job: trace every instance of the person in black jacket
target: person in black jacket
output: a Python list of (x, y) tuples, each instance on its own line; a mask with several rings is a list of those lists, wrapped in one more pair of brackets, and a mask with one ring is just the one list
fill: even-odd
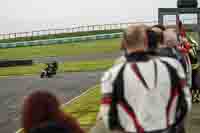
[(39, 127), (33, 128), (30, 130), (30, 133), (73, 133), (73, 129), (69, 127), (68, 127), (65, 125), (60, 125), (59, 123), (53, 122), (49, 122)]
[(35, 91), (29, 95), (28, 95), (24, 101), (24, 103), (22, 111), (22, 116), (21, 123), (23, 130), (24, 128), (23, 133), (84, 133), (84, 130), (80, 128), (80, 126), (76, 119), (71, 116), (70, 114), (63, 112), (60, 108), (60, 104), (56, 96), (55, 97), (52, 93), (42, 90), (38, 90), (36, 91)]

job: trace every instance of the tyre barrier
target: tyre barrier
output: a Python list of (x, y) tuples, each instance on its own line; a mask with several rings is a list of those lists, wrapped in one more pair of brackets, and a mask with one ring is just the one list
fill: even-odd
[(200, 89), (193, 89), (191, 90), (192, 96), (192, 103), (199, 103), (200, 105)]
[(114, 33), (110, 34), (102, 34), (87, 36), (73, 37), (59, 38), (55, 39), (41, 40), (29, 41), (23, 42), (7, 43), (0, 43), (0, 49), (7, 48), (25, 47), (28, 46), (36, 46), (45, 45), (58, 44), (71, 43), (76, 42), (87, 41), (98, 40), (107, 39), (120, 38), (122, 37), (122, 33)]
[(0, 67), (7, 67), (22, 66), (28, 66), (33, 65), (33, 61), (31, 60), (0, 60)]

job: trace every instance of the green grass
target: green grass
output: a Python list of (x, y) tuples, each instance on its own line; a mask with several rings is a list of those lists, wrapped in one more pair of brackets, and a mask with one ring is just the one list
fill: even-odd
[(67, 112), (71, 114), (76, 118), (78, 119), (81, 125), (81, 127), (86, 128), (86, 129), (90, 127), (94, 124), (96, 120), (97, 112), (99, 111), (100, 99), (100, 91), (99, 86), (96, 86), (91, 89), (87, 93), (76, 100), (68, 105), (63, 106), (64, 113), (65, 112)]
[(122, 30), (121, 29), (117, 29), (115, 30), (104, 30), (94, 31), (82, 32), (66, 33), (57, 34), (47, 35), (40, 36), (26, 37), (20, 37), (8, 39), (0, 40), (0, 43), (8, 43), (15, 42), (28, 41), (39, 40), (52, 39), (59, 38), (70, 37), (85, 36), (92, 35), (101, 34), (116, 33), (122, 32)]
[[(107, 60), (103, 60), (87, 61), (71, 62), (67, 62), (61, 63), (60, 62), (58, 72), (76, 72), (91, 71), (104, 70), (112, 66), (113, 64), (113, 60), (105, 59)], [(23, 66), (13, 67), (1, 68), (0, 71), (0, 76), (6, 76), (17, 75), (15, 76), (26, 75), (39, 74), (41, 71), (45, 66), (45, 64), (36, 64), (32, 66)]]
[(194, 38), (194, 41), (195, 39), (198, 43), (199, 38), (198, 33), (194, 32), (187, 32), (188, 34)]
[(59, 45), (59, 44), (44, 46), (38, 46), (26, 47), (12, 48), (4, 49), (0, 49), (0, 59), (7, 59), (26, 58), (40, 57), (51, 56), (75, 56), (88, 54), (92, 54), (109, 53), (119, 51), (119, 45), (120, 39), (110, 39), (106, 40), (102, 40), (86, 42), (74, 43), (69, 44), (65, 44)]

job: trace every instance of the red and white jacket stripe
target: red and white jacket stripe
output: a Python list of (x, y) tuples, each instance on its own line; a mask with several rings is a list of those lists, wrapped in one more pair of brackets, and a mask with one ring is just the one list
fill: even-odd
[[(165, 57), (160, 57), (144, 62), (136, 62), (137, 66), (147, 85), (148, 85), (148, 89), (144, 86), (137, 74), (134, 72), (132, 63), (126, 62), (127, 63), (124, 70), (123, 74), (124, 82), (124, 92), (125, 98), (130, 106), (134, 109), (135, 117), (135, 122), (125, 108), (119, 103), (117, 107), (118, 109), (118, 113), (121, 126), (128, 132), (136, 132), (136, 129), (138, 122), (142, 128), (146, 131), (158, 130), (159, 129), (164, 129), (168, 127), (168, 125), (174, 124), (174, 120), (175, 116), (177, 100), (175, 91), (172, 95), (171, 89), (171, 85), (170, 78), (168, 70), (165, 64), (161, 62), (161, 60), (166, 62), (172, 66), (177, 72), (177, 74), (182, 81), (186, 81), (186, 77), (182, 65), (176, 60), (171, 58)], [(118, 73), (125, 62), (115, 65), (105, 73), (101, 80), (101, 92), (104, 96), (102, 99), (100, 110), (100, 114), (106, 126), (108, 126), (108, 119), (109, 115), (108, 115), (110, 104), (112, 101), (110, 94), (112, 94), (113, 89), (112, 85)], [(182, 89), (185, 95), (185, 98), (188, 104), (188, 110), (191, 111), (191, 96), (189, 88), (186, 83), (187, 82), (182, 82)], [(155, 86), (155, 73), (154, 62), (157, 66), (157, 82)], [(173, 94), (173, 97), (169, 108), (168, 106), (169, 100)]]

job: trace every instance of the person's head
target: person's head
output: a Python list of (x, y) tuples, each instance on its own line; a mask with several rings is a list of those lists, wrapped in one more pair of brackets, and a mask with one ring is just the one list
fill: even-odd
[(157, 42), (159, 46), (162, 46), (164, 42), (164, 38), (163, 33), (166, 29), (163, 25), (157, 24), (159, 25), (155, 25), (151, 27), (151, 30), (155, 32), (157, 36)]
[(28, 96), (26, 98), (24, 101), (24, 103), (22, 111), (22, 125), (25, 130), (28, 130), (34, 127), (40, 126), (42, 124), (51, 121), (56, 121), (54, 120), (58, 119), (60, 110), (59, 107), (60, 106), (59, 102), (55, 96), (49, 92), (45, 91), (41, 91), (39, 90), (32, 93)]
[(164, 38), (164, 45), (167, 47), (173, 47), (177, 46), (178, 42), (177, 34), (176, 33), (175, 29), (169, 29), (171, 28), (167, 29), (163, 32)]
[(160, 38), (158, 37), (161, 37), (157, 34), (158, 33), (154, 31), (150, 28), (149, 27), (146, 31), (147, 39), (148, 51), (151, 52), (155, 52), (159, 46), (160, 42)]
[(64, 113), (60, 108), (60, 104), (56, 96), (51, 93), (47, 91), (37, 90), (29, 95), (25, 98), (22, 110), (22, 118), (21, 120), (23, 129), (24, 128), (24, 133), (37, 133), (38, 130), (43, 131), (47, 131), (49, 132), (51, 128), (55, 130), (59, 133), (62, 133), (62, 131), (70, 131), (74, 133), (84, 133), (84, 132), (80, 127), (77, 121), (73, 117), (68, 114)]
[(155, 24), (157, 25), (153, 25), (152, 28), (153, 29), (162, 30), (160, 31), (165, 31), (166, 29), (166, 27), (164, 25), (160, 24)]
[(123, 48), (127, 50), (128, 53), (133, 52), (142, 51), (146, 50), (147, 46), (146, 45), (146, 32), (147, 26), (140, 24), (136, 25), (132, 25), (128, 27), (126, 31), (125, 31), (123, 35), (122, 44)]

